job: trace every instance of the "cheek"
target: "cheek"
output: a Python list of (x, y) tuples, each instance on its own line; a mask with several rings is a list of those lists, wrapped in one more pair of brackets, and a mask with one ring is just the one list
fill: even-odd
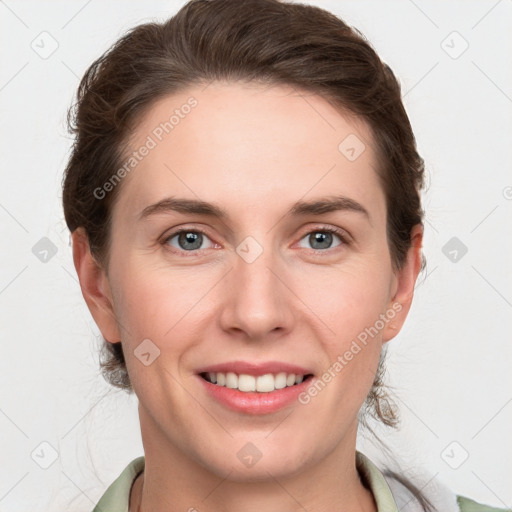
[(296, 293), (304, 302), (323, 322), (328, 328), (328, 335), (324, 338), (324, 342), (329, 345), (341, 350), (348, 341), (358, 336), (359, 333), (374, 325), (389, 304), (390, 292), (391, 273), (381, 268), (364, 265), (353, 265), (342, 269), (334, 269), (330, 272), (323, 270), (319, 272), (309, 271), (306, 278), (302, 277), (298, 282)]
[[(356, 411), (364, 400), (372, 384), (382, 348), (381, 331), (385, 325), (386, 313), (390, 297), (391, 272), (378, 265), (361, 267), (354, 265), (351, 270), (338, 271), (321, 280), (311, 278), (303, 282), (304, 286), (302, 293), (306, 296), (306, 286), (316, 283), (315, 287), (309, 286), (309, 294), (307, 299), (316, 313), (329, 328), (328, 335), (320, 339), (327, 357), (324, 374), (318, 377), (325, 384), (326, 392), (321, 391), (323, 398), (318, 401), (318, 405), (323, 401), (324, 408), (316, 412), (321, 415), (326, 410), (345, 412), (349, 410)], [(323, 390), (323, 384), (319, 384), (317, 389)], [(344, 421), (341, 416), (338, 421)]]
[(205, 307), (213, 307), (205, 296), (218, 279), (217, 274), (207, 270), (199, 272), (191, 267), (179, 269), (170, 269), (161, 265), (157, 267), (144, 261), (134, 259), (134, 261), (125, 261), (116, 268), (115, 276), (112, 276), (116, 283), (114, 290), (115, 296), (116, 315), (125, 334), (122, 341), (133, 350), (145, 339), (153, 341), (162, 351), (165, 346), (165, 352), (179, 354), (192, 340), (197, 338), (195, 330), (199, 329), (198, 315), (204, 317)]

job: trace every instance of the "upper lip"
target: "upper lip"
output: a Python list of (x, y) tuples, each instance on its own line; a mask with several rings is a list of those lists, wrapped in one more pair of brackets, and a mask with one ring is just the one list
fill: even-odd
[(268, 374), (277, 374), (283, 372), (288, 374), (303, 375), (313, 374), (314, 373), (304, 367), (284, 362), (272, 361), (256, 363), (243, 361), (232, 361), (206, 366), (197, 370), (197, 374), (209, 372), (219, 372), (226, 373), (230, 372), (238, 374), (246, 374), (254, 376), (258, 376)]

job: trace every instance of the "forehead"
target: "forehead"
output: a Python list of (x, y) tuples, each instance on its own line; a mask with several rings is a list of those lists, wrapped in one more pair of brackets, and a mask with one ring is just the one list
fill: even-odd
[(139, 122), (131, 138), (126, 158), (133, 152), (141, 153), (143, 146), (149, 148), (123, 180), (120, 207), (139, 211), (149, 204), (169, 195), (178, 195), (231, 204), (234, 208), (257, 209), (266, 204), (270, 210), (278, 197), (286, 205), (300, 199), (340, 192), (381, 211), (384, 203), (383, 193), (377, 174), (373, 139), (369, 127), (360, 119), (342, 114), (320, 96), (287, 85), (269, 86), (252, 83), (224, 83), (214, 82), (206, 86), (195, 86), (164, 98), (155, 103)]

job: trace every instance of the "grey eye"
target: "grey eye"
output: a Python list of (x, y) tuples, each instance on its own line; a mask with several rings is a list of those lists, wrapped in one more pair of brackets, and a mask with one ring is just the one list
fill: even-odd
[[(306, 248), (311, 248), (315, 250), (329, 249), (332, 248), (333, 238), (336, 237), (341, 240), (339, 236), (334, 233), (327, 231), (318, 230), (312, 232), (305, 236), (302, 240), (307, 240), (311, 245), (311, 247), (305, 247)], [(303, 244), (299, 246), (304, 247)]]
[[(167, 243), (172, 246), (178, 249), (186, 251), (190, 251), (207, 248), (209, 247), (202, 247), (203, 243), (207, 240), (209, 241), (208, 237), (202, 233), (197, 231), (189, 230), (185, 230), (174, 234), (169, 237)], [(177, 245), (173, 244), (173, 240), (177, 240)]]

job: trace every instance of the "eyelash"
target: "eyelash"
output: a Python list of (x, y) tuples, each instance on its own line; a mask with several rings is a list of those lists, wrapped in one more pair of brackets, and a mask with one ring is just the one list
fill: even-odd
[[(161, 243), (172, 253), (185, 257), (191, 257), (182, 253), (188, 253), (186, 252), (193, 254), (207, 249), (198, 249), (191, 251), (177, 250), (169, 247), (169, 241), (181, 233), (200, 233), (206, 237), (211, 238), (203, 229), (193, 227), (195, 228), (182, 228), (173, 232), (164, 238)], [(306, 236), (315, 233), (329, 233), (337, 235), (342, 242), (340, 245), (348, 246), (350, 243), (344, 231), (338, 228), (334, 228), (329, 226), (323, 226), (321, 227), (317, 227), (305, 233), (300, 239), (301, 240)], [(333, 250), (341, 246), (336, 246), (336, 247), (325, 249), (308, 249), (317, 253), (325, 253), (331, 250)]]

